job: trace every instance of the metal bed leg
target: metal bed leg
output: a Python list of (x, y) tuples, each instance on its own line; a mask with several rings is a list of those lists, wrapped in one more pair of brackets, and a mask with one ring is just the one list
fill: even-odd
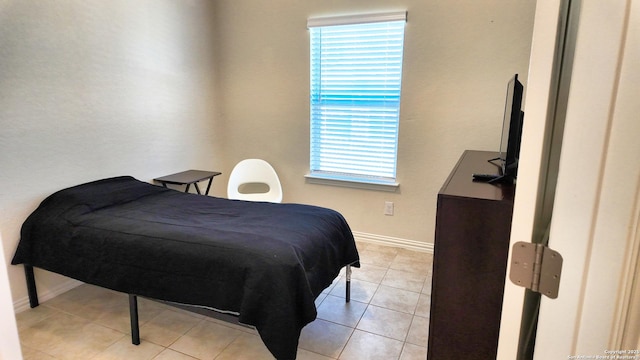
[(140, 345), (139, 327), (138, 316), (137, 295), (129, 294), (130, 315), (131, 329), (132, 344), (136, 345)]
[(31, 309), (39, 306), (39, 302), (36, 288), (34, 272), (33, 266), (24, 263), (24, 268), (28, 293), (29, 300)]
[(352, 266), (348, 265), (346, 267), (346, 301), (347, 303), (350, 302), (351, 282), (351, 267)]

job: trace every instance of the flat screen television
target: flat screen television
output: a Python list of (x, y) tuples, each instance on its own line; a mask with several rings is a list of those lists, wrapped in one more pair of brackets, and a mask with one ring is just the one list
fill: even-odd
[(523, 86), (518, 79), (518, 74), (515, 74), (508, 83), (502, 129), (502, 133), (500, 147), (500, 157), (499, 159), (503, 176), (515, 179), (517, 176), (522, 129), (524, 114), (521, 110), (523, 91)]
[(500, 167), (500, 175), (484, 174), (474, 174), (474, 179), (479, 181), (498, 182), (512, 182), (516, 179), (517, 175), (519, 156), (524, 114), (521, 110), (523, 94), (523, 86), (518, 79), (518, 74), (515, 74), (508, 82), (507, 87), (505, 103), (502, 126), (502, 132), (498, 158), (488, 160)]

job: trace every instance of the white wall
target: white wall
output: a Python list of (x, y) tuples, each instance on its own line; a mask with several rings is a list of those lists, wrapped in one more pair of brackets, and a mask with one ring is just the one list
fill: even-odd
[[(216, 18), (219, 84), (221, 100), (220, 117), (226, 137), (225, 154), (229, 166), (246, 157), (263, 157), (274, 165), (283, 183), (284, 201), (309, 203), (333, 208), (343, 213), (355, 232), (385, 236), (399, 242), (413, 242), (425, 245), (433, 242), (437, 193), (464, 149), (497, 150), (499, 146), (506, 85), (513, 73), (519, 73), (525, 84), (531, 43), (535, 1), (489, 0), (442, 1), (438, 0), (310, 0), (304, 1), (276, 0), (260, 2), (252, 0), (235, 0), (216, 2)], [(401, 189), (396, 193), (344, 188), (306, 183), (304, 176), (309, 170), (309, 45), (306, 21), (310, 17), (407, 9), (408, 17), (406, 28), (397, 174)], [(394, 201), (395, 216), (383, 216), (384, 201)]]
[[(0, 7), (0, 227), (6, 263), (10, 262), (16, 247), (22, 222), (44, 197), (61, 188), (109, 176), (131, 175), (145, 182), (162, 175), (191, 168), (218, 169), (222, 152), (217, 148), (219, 132), (215, 122), (213, 6), (211, 1), (153, 0), (66, 1), (2, 0)], [(9, 266), (8, 271), (14, 300), (27, 298), (22, 267)], [(69, 280), (50, 273), (38, 272), (37, 277), (40, 293), (54, 291)]]

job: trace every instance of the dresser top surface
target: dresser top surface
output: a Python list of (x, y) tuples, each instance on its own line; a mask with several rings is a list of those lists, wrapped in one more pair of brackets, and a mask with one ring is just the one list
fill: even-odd
[(502, 183), (492, 184), (474, 181), (473, 176), (474, 173), (487, 174), (499, 174), (500, 170), (497, 165), (489, 162), (488, 160), (498, 157), (499, 153), (488, 151), (466, 150), (461, 157), (441, 189), (438, 195), (465, 197), (492, 200), (513, 200), (515, 192), (515, 184), (506, 184)]

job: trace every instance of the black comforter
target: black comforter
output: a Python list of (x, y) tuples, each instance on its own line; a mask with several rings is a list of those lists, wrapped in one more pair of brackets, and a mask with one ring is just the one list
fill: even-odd
[(89, 283), (115, 290), (162, 300), (209, 307), (239, 313), (239, 321), (256, 327), (266, 346), (277, 359), (294, 359), (301, 329), (316, 318), (314, 300), (336, 277), (343, 266), (354, 263), (358, 266), (358, 255), (349, 226), (339, 213), (325, 208), (296, 204), (252, 203), (184, 193), (141, 182), (131, 177), (118, 177), (85, 184), (60, 191), (46, 198), (24, 223), (19, 244), (12, 264), (25, 263)]

